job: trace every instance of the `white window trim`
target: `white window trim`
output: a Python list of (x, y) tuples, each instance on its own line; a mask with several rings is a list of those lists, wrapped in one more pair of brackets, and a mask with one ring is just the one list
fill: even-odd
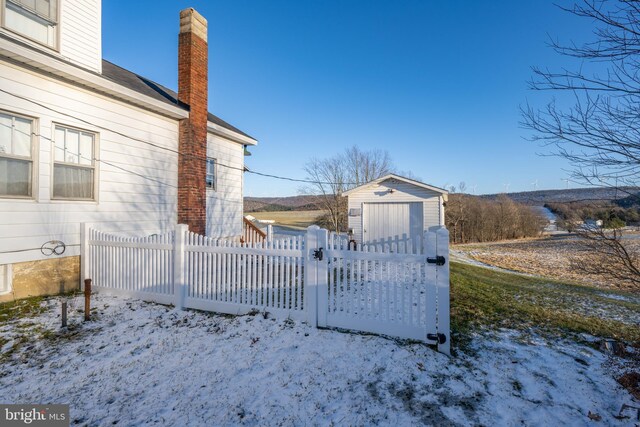
[(4, 290), (0, 287), (0, 295), (4, 295), (12, 293), (12, 264), (8, 264), (4, 265), (0, 265), (0, 276), (5, 276), (0, 278), (0, 280), (4, 280), (6, 287)]
[(39, 137), (37, 138), (39, 126), (38, 119), (34, 117), (6, 110), (0, 110), (1, 113), (29, 120), (31, 120), (31, 157), (27, 158), (4, 153), (0, 153), (0, 157), (29, 161), (32, 163), (31, 171), (32, 175), (31, 180), (31, 194), (27, 196), (13, 195), (0, 195), (0, 199), (32, 200), (36, 200), (38, 187), (38, 158), (37, 154), (39, 153), (38, 144)]
[(207, 172), (207, 168), (205, 166), (205, 186), (207, 190), (216, 191), (218, 190), (217, 181), (218, 170), (217, 163), (217, 159), (215, 158), (207, 157), (207, 167), (210, 160), (211, 161), (212, 161), (214, 165), (214, 171), (212, 183), (214, 185), (209, 185), (207, 182), (207, 178), (210, 174)]
[[(98, 203), (99, 177), (99, 169), (97, 160), (99, 151), (99, 133), (93, 130), (81, 128), (57, 122), (52, 122), (51, 127), (51, 171), (50, 200), (54, 202), (95, 203)], [(94, 136), (93, 143), (92, 164), (91, 166), (74, 163), (57, 161), (55, 159), (55, 132), (58, 127), (91, 134)], [(63, 198), (54, 196), (54, 186), (55, 164), (67, 166), (82, 167), (88, 169), (93, 169), (93, 196), (91, 199), (79, 198)]]
[[(18, 32), (7, 27), (5, 21), (5, 13), (7, 0), (0, 0), (0, 28), (4, 31), (8, 32), (38, 46), (48, 49), (57, 53), (60, 53), (61, 29), (60, 31), (61, 23), (61, 12), (63, 0), (58, 0), (56, 22), (54, 26), (55, 28), (55, 45), (51, 46), (35, 39), (25, 34)], [(44, 18), (40, 18), (47, 22)]]

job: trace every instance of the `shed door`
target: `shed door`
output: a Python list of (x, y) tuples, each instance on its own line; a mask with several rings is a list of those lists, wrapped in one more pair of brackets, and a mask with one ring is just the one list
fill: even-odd
[(363, 242), (367, 243), (390, 242), (397, 242), (410, 240), (414, 242), (422, 237), (423, 229), (423, 204), (420, 202), (408, 202), (406, 203), (365, 203), (363, 207)]

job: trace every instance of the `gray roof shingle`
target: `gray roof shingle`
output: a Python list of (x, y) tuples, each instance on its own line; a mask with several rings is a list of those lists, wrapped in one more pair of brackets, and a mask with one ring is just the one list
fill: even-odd
[[(163, 102), (188, 110), (188, 105), (178, 101), (177, 97), (177, 93), (161, 85), (103, 59), (102, 62), (102, 76), (129, 89)], [(216, 116), (208, 112), (208, 120), (217, 125), (252, 139), (254, 138)]]

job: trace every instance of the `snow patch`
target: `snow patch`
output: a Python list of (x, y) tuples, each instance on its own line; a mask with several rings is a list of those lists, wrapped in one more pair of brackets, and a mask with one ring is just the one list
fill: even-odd
[[(98, 294), (92, 302), (97, 309), (92, 322), (83, 322), (79, 310), (71, 310), (68, 331), (59, 330), (59, 299), (45, 301), (47, 312), (28, 321), (49, 332), (49, 338), (36, 340), (8, 355), (0, 368), (0, 400), (9, 403), (53, 402), (70, 404), (73, 423), (92, 425), (141, 425), (152, 424), (181, 425), (372, 425), (586, 425), (589, 411), (602, 417), (601, 425), (626, 425), (615, 418), (622, 404), (633, 402), (629, 394), (613, 380), (607, 356), (594, 349), (571, 342), (549, 342), (538, 337), (511, 331), (475, 335), (468, 352), (451, 359), (424, 345), (391, 340), (379, 337), (320, 330), (292, 320), (265, 319), (262, 315), (234, 317), (191, 311), (180, 311), (160, 305)], [(0, 338), (11, 339), (24, 332), (16, 321), (0, 326)], [(81, 298), (75, 298), (72, 306), (81, 308)]]

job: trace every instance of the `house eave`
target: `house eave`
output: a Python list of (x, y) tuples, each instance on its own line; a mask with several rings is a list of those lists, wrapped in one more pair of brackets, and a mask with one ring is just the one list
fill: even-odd
[(189, 112), (185, 109), (162, 102), (120, 85), (105, 78), (99, 74), (38, 51), (28, 46), (19, 44), (10, 39), (6, 35), (0, 34), (0, 58), (25, 67), (69, 82), (102, 94), (174, 119), (183, 119), (189, 117)]
[(214, 123), (209, 121), (208, 124), (207, 129), (209, 133), (216, 135), (240, 144), (245, 145), (250, 145), (254, 146), (258, 144), (258, 141), (254, 139), (233, 131), (225, 128)]

